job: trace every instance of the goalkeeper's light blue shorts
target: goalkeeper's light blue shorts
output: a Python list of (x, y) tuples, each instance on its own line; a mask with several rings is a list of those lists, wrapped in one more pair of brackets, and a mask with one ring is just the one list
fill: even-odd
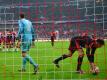
[(32, 40), (27, 40), (29, 41), (22, 41), (21, 46), (21, 50), (25, 52), (30, 50), (32, 44)]

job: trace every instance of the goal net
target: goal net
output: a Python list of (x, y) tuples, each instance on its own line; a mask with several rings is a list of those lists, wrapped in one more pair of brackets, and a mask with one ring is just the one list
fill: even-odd
[[(35, 42), (35, 46), (32, 47), (29, 53), (30, 56), (38, 63), (40, 68), (36, 76), (30, 75), (33, 71), (32, 67), (30, 64), (26, 65), (27, 67), (27, 72), (21, 72), (21, 73), (17, 71), (21, 67), (22, 61), (20, 48), (19, 51), (15, 51), (9, 50), (11, 51), (4, 50), (0, 50), (0, 57), (1, 55), (0, 61), (0, 65), (1, 71), (0, 80), (9, 80), (7, 79), (14, 80), (65, 80), (89, 80), (93, 79), (102, 80), (107, 78), (107, 60), (106, 55), (107, 55), (105, 47), (102, 48), (97, 50), (95, 54), (95, 64), (99, 66), (101, 73), (95, 77), (92, 76), (90, 72), (90, 68), (86, 53), (83, 61), (82, 68), (86, 73), (82, 75), (78, 75), (75, 70), (77, 65), (77, 59), (78, 53), (77, 52), (70, 58), (60, 62), (60, 67), (58, 70), (53, 63), (53, 60), (63, 54), (68, 53), (69, 41), (72, 37), (76, 36), (80, 36), (84, 34), (86, 34), (91, 37), (93, 35), (101, 39), (105, 39), (105, 43), (106, 43), (107, 33), (107, 5), (107, 1), (105, 0), (5, 0), (1, 0), (0, 13), (0, 32), (3, 33), (7, 30), (18, 32), (18, 26), (19, 14), (21, 13), (25, 13), (26, 18), (30, 20), (33, 24), (33, 26), (35, 29), (35, 34), (34, 34), (36, 37)], [(51, 33), (55, 32), (53, 33), (55, 33), (56, 39), (55, 37), (54, 47), (51, 46)], [(16, 45), (15, 48), (17, 48)], [(2, 49), (4, 48), (3, 46)], [(85, 53), (85, 49), (84, 52)]]

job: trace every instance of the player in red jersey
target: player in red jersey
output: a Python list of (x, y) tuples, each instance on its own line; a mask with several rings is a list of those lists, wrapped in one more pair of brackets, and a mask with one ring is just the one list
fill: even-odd
[(13, 51), (17, 50), (16, 49), (16, 33), (17, 32), (13, 31), (11, 33), (12, 38), (11, 39), (11, 48), (13, 48), (12, 52)]
[(0, 46), (2, 43), (2, 32), (0, 32)]
[(6, 49), (6, 32), (3, 32), (2, 37), (3, 47), (3, 51), (7, 50)]
[(11, 33), (12, 37), (11, 41), (14, 48), (15, 45), (16, 37), (16, 32), (14, 31)]
[(7, 31), (3, 33), (3, 49), (4, 47), (3, 51), (8, 51), (11, 47), (11, 37), (12, 39), (11, 32), (9, 30), (5, 30)]
[(2, 49), (2, 45), (3, 39), (2, 32), (0, 32), (0, 49)]
[(11, 39), (12, 41), (12, 35), (11, 31), (7, 31), (6, 42), (7, 48), (10, 49), (12, 44)]
[(67, 58), (72, 57), (72, 56), (76, 50), (77, 52), (78, 50), (78, 58), (77, 62), (78, 60), (77, 67), (77, 72), (81, 74), (82, 74), (85, 72), (81, 70), (81, 66), (83, 61), (84, 56), (84, 52), (83, 48), (86, 48), (86, 54), (88, 59), (90, 63), (91, 70), (94, 71), (95, 71), (96, 66), (94, 62), (95, 51), (99, 48), (103, 46), (105, 43), (103, 39), (98, 39), (94, 41), (93, 39), (88, 36), (82, 35), (84, 36), (76, 36), (71, 38), (69, 48), (68, 47), (69, 51), (69, 54), (64, 54), (53, 61), (53, 62), (56, 66), (57, 67), (59, 68), (60, 66), (59, 67), (59, 62)]
[(51, 32), (51, 45), (54, 46), (54, 41), (56, 37), (56, 33), (55, 32)]

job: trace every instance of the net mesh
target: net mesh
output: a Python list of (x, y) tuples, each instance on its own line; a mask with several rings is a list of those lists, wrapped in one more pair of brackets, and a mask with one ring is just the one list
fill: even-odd
[[(1, 64), (0, 62), (1, 68), (1, 72), (0, 79), (3, 80), (8, 80), (8, 78), (12, 80), (28, 80), (46, 80), (62, 80), (81, 79), (79, 80), (86, 79), (90, 79), (88, 76), (90, 72), (89, 71), (89, 63), (86, 58), (82, 66), (87, 66), (82, 68), (87, 72), (84, 77), (80, 75), (77, 75), (75, 70), (77, 62), (77, 54), (78, 56), (77, 52), (72, 58), (65, 60), (60, 63), (61, 67), (60, 69), (57, 69), (52, 63), (53, 60), (64, 53), (66, 53), (68, 49), (67, 49), (69, 45), (69, 41), (73, 36), (82, 35), (83, 33), (87, 33), (90, 36), (94, 34), (95, 35), (99, 38), (101, 38), (106, 39), (107, 35), (107, 26), (106, 28), (107, 21), (106, 16), (107, 18), (107, 1), (105, 0), (4, 0), (6, 1), (1, 0), (0, 13), (0, 31), (5, 33), (7, 29), (9, 29), (17, 32), (18, 30), (18, 24), (19, 14), (21, 13), (25, 13), (27, 19), (31, 20), (35, 29), (35, 32), (37, 37), (35, 47), (31, 49), (30, 54), (33, 58), (39, 65), (40, 69), (37, 75), (36, 76), (32, 76), (31, 74), (33, 70), (29, 63), (27, 66), (27, 72), (23, 73), (18, 73), (17, 69), (21, 68), (21, 60), (22, 60), (20, 52), (2, 51), (1, 49), (1, 53), (6, 53), (4, 54), (0, 54), (3, 58), (0, 58)], [(103, 47), (102, 51), (98, 50), (95, 55), (96, 56), (95, 61), (95, 62), (101, 69), (101, 75), (96, 77), (95, 79), (99, 80), (104, 79), (106, 80), (107, 68), (107, 66), (106, 49)], [(50, 37), (52, 32), (56, 32), (57, 34), (57, 39), (55, 40), (55, 44), (54, 48), (52, 47), (51, 46), (50, 41)]]

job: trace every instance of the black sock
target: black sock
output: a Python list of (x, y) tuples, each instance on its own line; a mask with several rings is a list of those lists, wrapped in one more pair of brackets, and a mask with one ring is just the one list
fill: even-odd
[(51, 46), (54, 46), (54, 42), (50, 43), (53, 45)]
[(61, 60), (63, 60), (67, 58), (68, 58), (68, 56), (64, 54), (65, 55), (63, 55), (55, 60), (56, 63), (57, 61), (57, 63)]
[(94, 54), (87, 54), (88, 59), (90, 63), (93, 63), (94, 61)]
[(80, 70), (81, 70), (81, 66), (83, 59), (83, 55), (81, 58), (79, 55), (78, 60), (77, 71)]

